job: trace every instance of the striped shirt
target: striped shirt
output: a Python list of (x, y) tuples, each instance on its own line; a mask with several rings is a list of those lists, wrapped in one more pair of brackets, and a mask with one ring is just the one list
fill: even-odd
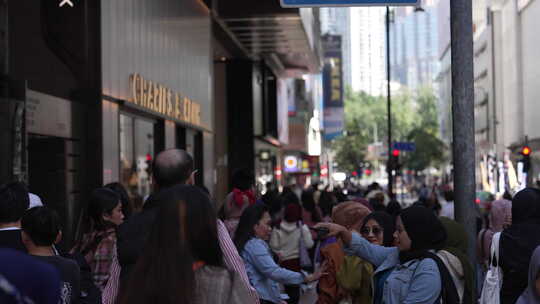
[(250, 285), (245, 266), (242, 259), (239, 254), (229, 234), (227, 229), (222, 221), (218, 219), (217, 221), (218, 239), (219, 237), (220, 246), (223, 252), (225, 265), (229, 270), (234, 271), (239, 274), (242, 280), (249, 290), (250, 295), (252, 299), (251, 303), (255, 304), (259, 304), (259, 298), (257, 293), (255, 289)]

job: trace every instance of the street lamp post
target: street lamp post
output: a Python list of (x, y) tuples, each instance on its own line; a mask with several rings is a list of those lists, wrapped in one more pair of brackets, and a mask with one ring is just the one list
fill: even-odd
[(390, 161), (392, 150), (392, 126), (391, 103), (391, 87), (390, 82), (391, 78), (390, 55), (390, 9), (387, 5), (386, 10), (386, 53), (387, 75), (387, 113), (388, 135), (388, 159), (387, 163), (388, 179), (388, 193), (391, 198), (395, 197), (394, 196), (393, 189), (393, 171), (390, 165)]

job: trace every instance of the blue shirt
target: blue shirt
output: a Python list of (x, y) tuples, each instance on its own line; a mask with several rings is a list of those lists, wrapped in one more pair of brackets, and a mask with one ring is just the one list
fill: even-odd
[(351, 242), (347, 251), (368, 261), (376, 267), (375, 275), (380, 272), (393, 268), (395, 269), (388, 275), (383, 287), (382, 303), (389, 304), (433, 304), (438, 300), (441, 292), (441, 283), (440, 274), (436, 263), (433, 259), (412, 260), (400, 265), (399, 260), (399, 250), (395, 247), (385, 247), (372, 244), (357, 234), (353, 232)]
[(256, 290), (260, 298), (275, 303), (281, 303), (280, 289), (278, 283), (289, 285), (300, 285), (305, 280), (301, 273), (294, 272), (280, 267), (274, 262), (268, 244), (262, 240), (257, 238), (253, 238), (246, 243), (241, 255), (245, 264), (247, 274), (251, 284)]

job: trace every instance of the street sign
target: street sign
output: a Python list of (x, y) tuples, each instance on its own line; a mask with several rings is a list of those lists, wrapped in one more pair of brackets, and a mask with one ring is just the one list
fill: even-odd
[(420, 5), (421, 0), (280, 0), (281, 6), (286, 8), (297, 7), (333, 7), (342, 6), (346, 7), (361, 6), (416, 6)]
[(416, 150), (416, 146), (415, 143), (411, 142), (394, 142), (393, 144), (393, 148), (400, 151), (407, 151), (411, 152)]

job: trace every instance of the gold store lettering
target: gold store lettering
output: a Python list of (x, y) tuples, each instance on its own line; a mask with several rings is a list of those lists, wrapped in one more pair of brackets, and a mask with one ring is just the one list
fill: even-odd
[(129, 76), (130, 90), (132, 95), (129, 102), (180, 121), (191, 123), (195, 125), (200, 125), (201, 121), (201, 108), (200, 104), (181, 94), (173, 91), (164, 85), (148, 80), (136, 73)]

